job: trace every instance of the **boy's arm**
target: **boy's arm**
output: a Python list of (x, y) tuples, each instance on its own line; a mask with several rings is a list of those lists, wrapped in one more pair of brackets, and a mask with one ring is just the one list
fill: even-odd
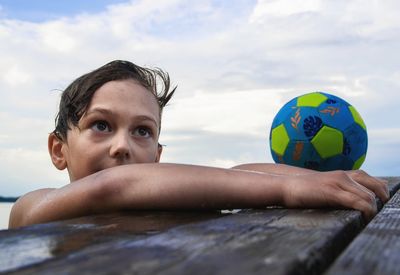
[(9, 228), (32, 224), (124, 209), (224, 209), (238, 207), (260, 206), (270, 204), (280, 204), (279, 194), (281, 185), (271, 180), (267, 180), (269, 190), (261, 192), (260, 188), (264, 188), (265, 175), (261, 173), (187, 165), (163, 164), (131, 164), (106, 169), (57, 189), (48, 189), (31, 192), (20, 198), (13, 207), (10, 217)]
[(23, 224), (25, 220), (29, 220), (31, 219), (27, 216), (31, 215), (29, 209), (31, 208), (40, 201), (50, 192), (56, 189), (52, 188), (44, 188), (46, 189), (41, 189), (30, 192), (21, 197), (17, 200), (13, 206), (10, 214), (9, 223), (9, 228), (17, 227)]
[(297, 175), (281, 175), (259, 172), (185, 165), (169, 164), (134, 164), (114, 167), (104, 170), (67, 185), (59, 189), (48, 189), (27, 194), (15, 204), (10, 217), (10, 228), (26, 225), (124, 209), (224, 209), (261, 207), (269, 205), (281, 205), (289, 207), (315, 207), (338, 206), (357, 209), (361, 211), (368, 220), (377, 212), (373, 193), (362, 185), (370, 187), (384, 201), (388, 199), (386, 189), (383, 183), (365, 174), (357, 182), (342, 171)]
[(231, 169), (234, 169), (250, 171), (255, 171), (267, 173), (280, 174), (286, 175), (289, 174), (296, 175), (300, 175), (312, 173), (315, 173), (316, 171), (304, 168), (297, 167), (284, 164), (264, 163), (249, 163), (247, 164), (243, 164), (232, 167)]
[[(231, 168), (233, 169), (270, 173), (280, 175), (289, 175), (296, 176), (307, 175), (315, 177), (319, 177), (326, 174), (317, 171), (304, 168), (297, 167), (284, 164), (260, 163), (250, 163), (248, 164), (242, 164)], [(383, 180), (372, 177), (362, 170), (351, 170), (347, 171), (341, 171), (346, 174), (348, 178), (366, 187), (375, 193), (381, 199), (388, 195), (389, 193), (386, 180)]]

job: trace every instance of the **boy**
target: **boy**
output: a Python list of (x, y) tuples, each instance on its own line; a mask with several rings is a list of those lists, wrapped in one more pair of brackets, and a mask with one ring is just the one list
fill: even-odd
[[(388, 190), (385, 182), (372, 177), (361, 171), (349, 171), (319, 172), (277, 164), (247, 164), (228, 169), (176, 164), (159, 164), (162, 148), (158, 142), (161, 126), (161, 112), (174, 93), (175, 89), (170, 90), (169, 75), (158, 69), (154, 70), (143, 68), (126, 61), (113, 61), (77, 79), (63, 92), (54, 132), (49, 135), (48, 146), (51, 159), (56, 168), (62, 170), (67, 168), (71, 182), (62, 188), (56, 189), (47, 188), (31, 192), (23, 196), (15, 203), (10, 216), (9, 228), (125, 209), (223, 209), (261, 207), (271, 205), (280, 205), (288, 207), (341, 207), (352, 208), (362, 211), (366, 219), (371, 219), (376, 212), (374, 193), (384, 201), (388, 200)], [(159, 80), (162, 84), (159, 90)]]

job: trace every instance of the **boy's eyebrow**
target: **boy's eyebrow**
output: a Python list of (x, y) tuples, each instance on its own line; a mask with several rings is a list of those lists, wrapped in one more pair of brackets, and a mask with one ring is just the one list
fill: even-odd
[[(100, 112), (98, 113), (102, 113), (106, 115), (114, 115), (114, 113), (112, 110), (101, 108), (95, 108), (86, 112), (85, 116), (87, 116), (93, 113)], [(145, 115), (137, 115), (139, 116), (135, 116), (135, 119), (142, 121), (148, 120), (152, 122), (158, 127), (158, 125), (157, 121), (153, 118), (149, 116)]]
[(142, 115), (138, 115), (140, 116), (136, 116), (137, 119), (142, 121), (149, 120), (152, 122), (158, 127), (158, 125), (155, 119), (152, 118), (148, 116)]

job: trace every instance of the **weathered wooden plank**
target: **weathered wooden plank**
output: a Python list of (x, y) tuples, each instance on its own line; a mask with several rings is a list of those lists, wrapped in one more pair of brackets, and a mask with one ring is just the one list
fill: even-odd
[(0, 231), (0, 272), (8, 271), (37, 263), (43, 262), (50, 259), (63, 256), (88, 246), (95, 245), (106, 242), (124, 239), (133, 239), (141, 236), (152, 235), (177, 225), (185, 224), (225, 216), (216, 212), (185, 212), (127, 211), (117, 213), (78, 218), (64, 221), (35, 225), (13, 230), (6, 230)]
[[(386, 275), (400, 274), (400, 191), (397, 192), (378, 214), (356, 238), (334, 263), (327, 273), (328, 275), (341, 274), (362, 275), (366, 274), (373, 275)], [(400, 183), (400, 177), (396, 180)]]
[[(390, 196), (391, 197), (393, 197), (400, 189), (400, 177), (379, 177), (388, 181), (388, 185)], [(383, 205), (383, 204), (378, 198), (377, 201), (378, 209), (382, 209)]]
[[(249, 210), (216, 219), (173, 227), (164, 231), (160, 230), (154, 234), (117, 234), (104, 242), (96, 243), (96, 238), (90, 237), (85, 245), (75, 247), (51, 257), (31, 262), (29, 266), (19, 266), (12, 272), (8, 269), (9, 274), (29, 274), (33, 273), (48, 274), (93, 273), (106, 274), (111, 273), (156, 274), (249, 274), (321, 274), (364, 226), (361, 216), (358, 211), (342, 210), (300, 210), (271, 208), (266, 210)], [(393, 181), (390, 186), (393, 193), (399, 183)], [(126, 219), (112, 224), (125, 227)], [(57, 244), (64, 237), (61, 232), (58, 237), (53, 239)], [(83, 220), (81, 226), (77, 226), (79, 231), (89, 223)], [(79, 244), (84, 238), (76, 234)], [(49, 226), (49, 235), (56, 231)], [(69, 243), (67, 234), (64, 243)], [(49, 244), (44, 244), (46, 248), (53, 247)], [(64, 226), (68, 225), (70, 221), (65, 221)], [(120, 229), (114, 229), (118, 233)]]
[(87, 247), (77, 252), (70, 253), (65, 257), (60, 257), (29, 267), (19, 269), (15, 274), (25, 274), (38, 273), (42, 274), (85, 273), (93, 273), (106, 274), (111, 273), (162, 274), (259, 274), (268, 272), (270, 274), (318, 274), (326, 267), (363, 226), (360, 214), (355, 211), (303, 210), (272, 209), (268, 210), (249, 211), (222, 218), (173, 228), (159, 234), (132, 239), (125, 239)]

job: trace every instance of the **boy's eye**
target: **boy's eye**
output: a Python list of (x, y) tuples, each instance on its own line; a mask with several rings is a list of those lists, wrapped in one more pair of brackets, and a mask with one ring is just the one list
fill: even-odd
[(94, 122), (91, 128), (96, 131), (101, 132), (110, 132), (111, 130), (107, 122), (103, 121), (97, 121), (95, 122)]
[(152, 136), (152, 132), (149, 128), (145, 127), (138, 127), (133, 133), (133, 135), (143, 137), (150, 137)]

